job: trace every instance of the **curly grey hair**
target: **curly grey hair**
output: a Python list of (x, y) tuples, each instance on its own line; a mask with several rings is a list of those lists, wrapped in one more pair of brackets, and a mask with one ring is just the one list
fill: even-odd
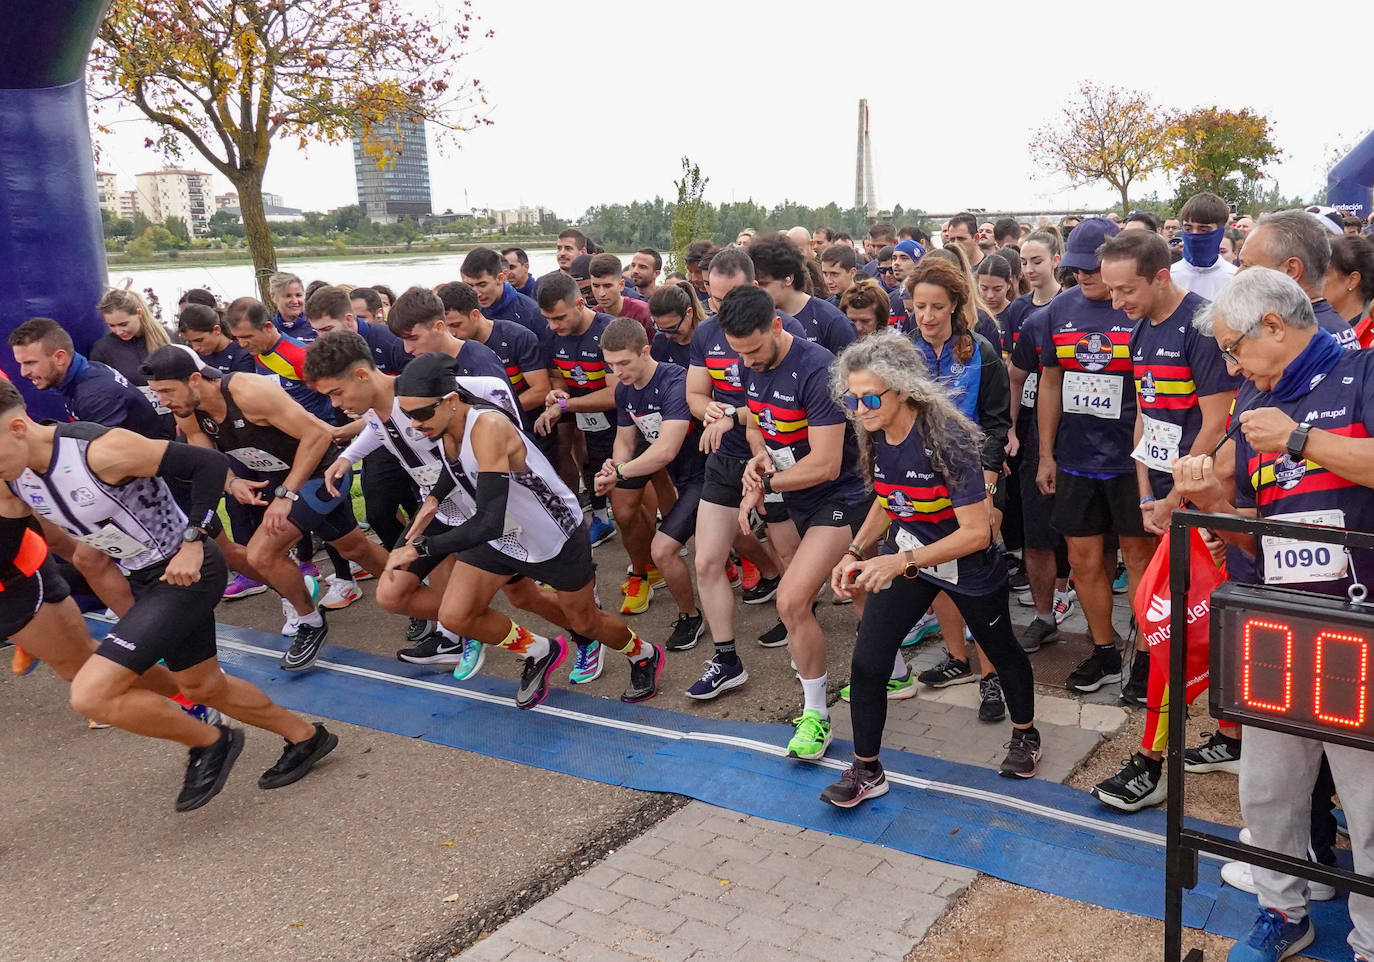
[[(841, 353), (832, 366), (832, 392), (837, 401), (849, 391), (849, 375), (859, 371), (867, 371), (875, 375), (897, 394), (899, 401), (913, 406), (916, 418), (914, 428), (925, 442), (933, 467), (951, 483), (962, 482), (966, 472), (961, 466), (968, 458), (957, 458), (957, 451), (981, 451), (983, 436), (980, 428), (957, 407), (945, 386), (929, 376), (925, 361), (905, 335), (890, 330), (877, 332), (851, 344)], [(855, 412), (847, 412), (860, 442), (861, 468), (868, 485), (872, 484), (873, 441)]]

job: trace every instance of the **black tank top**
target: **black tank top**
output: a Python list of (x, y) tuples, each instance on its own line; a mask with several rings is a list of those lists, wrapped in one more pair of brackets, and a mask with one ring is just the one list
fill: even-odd
[[(244, 415), (236, 404), (230, 390), (230, 384), (236, 373), (230, 372), (220, 378), (220, 387), (226, 406), (226, 414), (223, 422), (218, 422), (205, 412), (197, 408), (195, 415), (201, 429), (217, 448), (246, 467), (269, 479), (280, 482), (290, 470), (299, 444), (299, 440), (272, 426), (255, 424)], [(339, 453), (338, 447), (332, 443), (320, 462), (312, 469), (311, 478), (322, 476), (326, 467), (336, 459)]]

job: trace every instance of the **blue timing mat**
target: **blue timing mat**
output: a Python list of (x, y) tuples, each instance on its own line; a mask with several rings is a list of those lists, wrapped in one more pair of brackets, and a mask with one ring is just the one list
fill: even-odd
[[(1159, 809), (1127, 815), (1101, 805), (1084, 792), (1057, 783), (1003, 779), (990, 770), (897, 751), (883, 752), (892, 791), (856, 809), (844, 812), (819, 802), (818, 794), (847, 763), (852, 746), (837, 740), (824, 763), (787, 761), (782, 750), (793, 730), (783, 725), (718, 721), (554, 688), (538, 710), (522, 713), (513, 708), (513, 682), (483, 676), (461, 685), (445, 674), (358, 651), (327, 646), (315, 668), (295, 675), (277, 669), (284, 638), (234, 627), (220, 626), (220, 659), (227, 671), (261, 686), (276, 702), (297, 711), (597, 781), (642, 790), (683, 794), (729, 810), (852, 838), (962, 866), (1041, 891), (1157, 919), (1163, 918), (1165, 816)], [(1218, 859), (1201, 858), (1199, 886), (1184, 895), (1184, 924), (1235, 939), (1247, 933), (1258, 911), (1254, 897), (1221, 884)], [(1349, 917), (1343, 899), (1311, 905), (1319, 939), (1303, 954), (1329, 962), (1348, 962)], [(1234, 838), (1236, 829), (1190, 819), (1191, 827)], [(89, 618), (94, 636), (102, 637), (109, 625)]]

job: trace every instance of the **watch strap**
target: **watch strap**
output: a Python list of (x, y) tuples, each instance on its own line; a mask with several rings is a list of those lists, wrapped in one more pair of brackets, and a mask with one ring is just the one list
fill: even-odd
[(1308, 422), (1301, 422), (1290, 434), (1286, 447), (1286, 451), (1291, 460), (1303, 460), (1303, 453), (1311, 426)]

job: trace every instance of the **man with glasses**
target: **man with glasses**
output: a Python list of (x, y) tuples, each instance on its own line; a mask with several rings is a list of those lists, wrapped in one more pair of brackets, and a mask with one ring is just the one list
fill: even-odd
[(862, 268), (869, 276), (876, 277), (878, 270), (881, 250), (895, 245), (898, 240), (897, 233), (894, 225), (888, 222), (879, 222), (872, 225), (862, 243), (865, 250), (872, 259), (865, 263)]
[(1121, 680), (1121, 642), (1113, 628), (1111, 580), (1103, 568), (1104, 536), (1114, 533), (1119, 538), (1131, 585), (1137, 585), (1154, 549), (1154, 540), (1143, 527), (1133, 451), (1135, 445), (1136, 399), (1129, 344), (1134, 325), (1124, 312), (1113, 307), (1112, 294), (1103, 281), (1097, 250), (1120, 229), (1110, 221), (1096, 216), (1081, 222), (1070, 235), (1060, 266), (1072, 269), (1079, 284), (1055, 297), (1043, 310), (1049, 339), (1042, 353), (1037, 409), (1040, 453), (1037, 483), (1041, 491), (1055, 496), (1051, 525), (1065, 536), (1079, 600), (1087, 620), (1095, 649), (1068, 677), (1068, 688), (1087, 693)]

